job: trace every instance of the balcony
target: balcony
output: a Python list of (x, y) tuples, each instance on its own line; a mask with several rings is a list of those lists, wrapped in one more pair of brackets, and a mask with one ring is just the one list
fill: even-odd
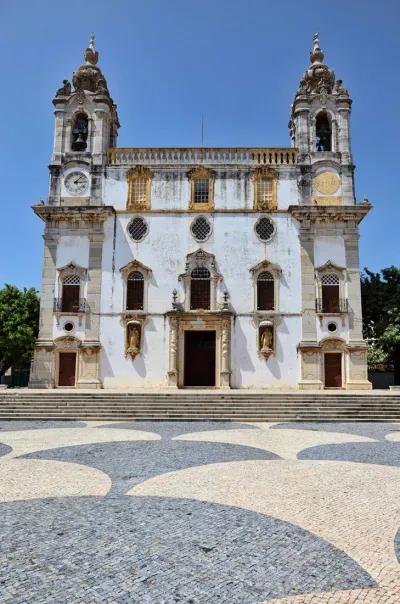
[(296, 149), (292, 148), (118, 148), (109, 148), (107, 152), (107, 166), (116, 166), (156, 165), (167, 166), (200, 165), (224, 165), (265, 166), (291, 166), (296, 165)]
[(81, 298), (74, 300), (64, 300), (64, 304), (62, 298), (54, 298), (53, 303), (53, 313), (74, 314), (84, 314), (86, 310), (86, 298)]
[(325, 301), (321, 298), (317, 298), (316, 301), (316, 314), (344, 314), (348, 313), (348, 299), (335, 299), (337, 300), (332, 299)]

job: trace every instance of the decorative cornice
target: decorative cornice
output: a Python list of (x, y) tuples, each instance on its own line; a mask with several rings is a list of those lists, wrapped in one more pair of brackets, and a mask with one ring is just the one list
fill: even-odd
[(31, 206), (36, 215), (44, 221), (52, 221), (56, 222), (63, 221), (76, 221), (81, 220), (85, 222), (104, 222), (110, 216), (115, 213), (113, 206), (51, 206), (40, 204)]
[(329, 260), (323, 265), (314, 269), (318, 273), (322, 273), (322, 272), (334, 270), (334, 271), (343, 272), (346, 268), (336, 265)]
[(288, 211), (292, 216), (300, 222), (309, 221), (313, 223), (343, 222), (352, 221), (359, 223), (365, 217), (372, 207), (372, 204), (360, 204), (353, 206), (297, 206), (293, 205), (289, 206)]
[(152, 172), (150, 169), (146, 167), (141, 165), (138, 165), (133, 168), (129, 169), (126, 174), (126, 177), (128, 181), (134, 180), (139, 178), (142, 179), (151, 179), (152, 177)]
[(274, 271), (279, 274), (283, 271), (282, 270), (278, 265), (272, 263), (267, 260), (264, 260), (259, 263), (251, 268), (250, 267), (250, 271), (253, 275), (259, 271), (264, 269)]
[(127, 274), (135, 270), (136, 269), (138, 269), (144, 272), (148, 275), (151, 275), (152, 272), (151, 269), (146, 266), (137, 260), (135, 258), (134, 260), (125, 265), (124, 267), (120, 268), (120, 272), (123, 274)]
[(255, 169), (252, 173), (251, 178), (254, 180), (258, 180), (262, 178), (269, 178), (273, 180), (277, 180), (279, 179), (279, 175), (278, 171), (272, 168), (263, 166), (264, 167), (259, 167)]
[(189, 180), (198, 179), (208, 179), (206, 178), (213, 180), (215, 177), (215, 172), (211, 169), (203, 166), (199, 166), (194, 168), (193, 168), (187, 172), (187, 176)]

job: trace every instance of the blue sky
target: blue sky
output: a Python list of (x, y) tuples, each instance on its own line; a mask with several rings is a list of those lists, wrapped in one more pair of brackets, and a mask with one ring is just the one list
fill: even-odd
[(326, 62), (347, 87), (353, 99), (352, 130), (358, 201), (366, 194), (375, 207), (361, 225), (361, 265), (376, 270), (392, 264), (400, 265), (399, 139), (400, 47), (398, 32), (400, 5), (399, 0), (338, 0), (331, 2), (287, 0), (283, 3), (264, 0), (150, 0), (144, 1), (131, 0), (86, 2), (71, 0), (61, 5), (52, 1), (0, 0), (0, 73), (2, 90), (0, 105), (2, 119), (0, 155), (1, 176), (0, 283), (40, 287), (43, 248), (42, 243), (43, 224), (33, 213), (29, 206), (47, 197), (49, 160), (52, 152), (53, 126), (52, 100), (57, 89), (83, 61), (82, 55), (92, 31), (96, 34), (96, 46), (100, 54), (99, 62), (118, 108), (121, 125), (118, 146), (196, 146), (200, 145), (201, 115), (205, 116), (205, 146), (289, 146), (288, 122), (291, 103), (302, 74), (308, 66), (313, 34), (318, 30)]

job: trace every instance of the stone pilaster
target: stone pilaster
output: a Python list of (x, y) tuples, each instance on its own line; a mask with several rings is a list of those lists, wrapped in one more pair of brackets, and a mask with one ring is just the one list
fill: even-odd
[(79, 372), (78, 370), (79, 379), (76, 385), (77, 388), (91, 388), (98, 389), (102, 387), (102, 384), (99, 378), (99, 364), (100, 346), (86, 346), (84, 341), (80, 346), (79, 367)]
[(349, 324), (348, 351), (349, 352), (346, 388), (351, 390), (366, 389), (372, 389), (372, 385), (368, 380), (366, 346), (363, 339), (362, 324), (362, 314), (361, 291), (359, 263), (358, 225), (348, 225), (344, 235), (347, 276), (347, 296), (349, 308), (349, 316), (348, 320)]
[(178, 322), (176, 317), (169, 317), (170, 327), (170, 337), (169, 360), (169, 369), (168, 374), (169, 382), (168, 386), (171, 388), (178, 388), (178, 371), (177, 367), (178, 345)]
[(54, 292), (56, 280), (56, 255), (59, 236), (44, 234), (44, 254), (42, 276), (40, 307), (39, 332), (38, 339), (35, 344), (34, 357), (31, 368), (31, 372), (29, 384), (29, 388), (54, 388), (53, 355), (53, 322), (54, 318), (53, 309)]
[(230, 337), (231, 325), (229, 321), (225, 321), (222, 325), (221, 350), (221, 388), (230, 388), (230, 373), (231, 375), (230, 366)]
[(315, 305), (316, 294), (315, 289), (314, 260), (314, 234), (308, 225), (303, 223), (300, 236), (301, 276), (302, 323), (302, 340), (299, 347), (299, 351), (301, 356), (301, 378), (299, 384), (299, 389), (321, 389), (323, 386), (320, 376), (320, 353), (317, 341), (317, 329)]
[(98, 343), (100, 334), (100, 314), (102, 267), (102, 258), (104, 234), (100, 234), (89, 235), (89, 239), (90, 245), (89, 250), (88, 273), (87, 299), (86, 332), (86, 336), (85, 340)]

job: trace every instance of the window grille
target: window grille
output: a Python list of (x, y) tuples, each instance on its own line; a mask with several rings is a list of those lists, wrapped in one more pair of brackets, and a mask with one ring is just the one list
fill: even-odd
[(207, 220), (203, 217), (197, 217), (193, 222), (191, 226), (191, 231), (194, 238), (198, 241), (205, 241), (210, 234), (211, 230), (211, 226)]
[(140, 241), (144, 239), (148, 232), (148, 228), (147, 224), (144, 219), (140, 217), (135, 217), (131, 222), (128, 227), (128, 231), (130, 235), (134, 241)]
[(339, 278), (337, 275), (331, 274), (327, 274), (329, 275), (324, 275), (321, 280), (322, 285), (329, 285), (329, 286), (333, 285), (338, 286), (339, 284)]
[(257, 188), (257, 202), (261, 205), (271, 205), (273, 201), (273, 184), (271, 178), (261, 178), (258, 183)]
[(194, 203), (209, 203), (209, 179), (194, 179)]
[(127, 295), (126, 310), (143, 310), (144, 304), (144, 278), (141, 272), (137, 271), (133, 271), (133, 272), (129, 274), (127, 281)]
[(274, 279), (271, 273), (267, 271), (263, 271), (259, 276), (257, 280), (257, 310), (274, 310), (275, 303), (274, 298), (275, 291), (274, 290)]
[(260, 240), (264, 242), (270, 240), (275, 232), (275, 228), (272, 222), (267, 218), (261, 218), (256, 224), (255, 229), (256, 233)]
[(204, 267), (196, 267), (191, 274), (191, 310), (203, 309), (208, 311), (210, 308), (210, 279), (211, 275), (209, 270)]
[(146, 204), (147, 198), (147, 180), (140, 178), (141, 179), (136, 179), (132, 182), (131, 203), (136, 206), (142, 206)]
[(78, 285), (80, 284), (80, 280), (79, 276), (69, 275), (70, 276), (66, 276), (63, 280), (63, 285)]

